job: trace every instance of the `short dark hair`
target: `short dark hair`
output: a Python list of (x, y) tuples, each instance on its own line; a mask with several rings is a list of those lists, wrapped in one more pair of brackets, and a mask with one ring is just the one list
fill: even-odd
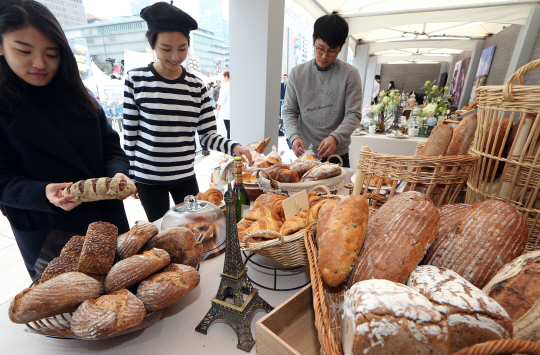
[(283, 74), (283, 76), (289, 76), (287, 74)]
[(375, 75), (375, 79), (380, 79), (380, 75)]
[(319, 38), (330, 46), (330, 48), (335, 48), (343, 45), (346, 41), (349, 31), (349, 27), (347, 23), (344, 18), (339, 15), (335, 14), (331, 14), (320, 17), (315, 21), (314, 26), (313, 36), (314, 40), (319, 39)]
[[(159, 29), (148, 29), (145, 35), (152, 49), (155, 49), (155, 47), (157, 39), (158, 34), (162, 32), (175, 32), (175, 31)], [(190, 40), (189, 31), (185, 31), (185, 32), (181, 31), (177, 31), (177, 32), (181, 32), (187, 39), (188, 43), (188, 48), (190, 44)]]
[[(49, 38), (58, 45), (61, 60), (58, 70), (53, 80), (57, 81), (64, 95), (68, 112), (74, 116), (95, 118), (99, 111), (98, 104), (90, 95), (83, 83), (79, 73), (76, 61), (67, 39), (58, 21), (46, 6), (36, 1), (30, 0), (2, 0), (0, 7), (0, 45), (5, 34), (23, 29), (32, 26), (45, 36)], [(2, 56), (0, 60), (0, 102), (8, 106), (12, 106), (22, 100), (27, 94), (27, 89), (24, 81), (15, 74)]]

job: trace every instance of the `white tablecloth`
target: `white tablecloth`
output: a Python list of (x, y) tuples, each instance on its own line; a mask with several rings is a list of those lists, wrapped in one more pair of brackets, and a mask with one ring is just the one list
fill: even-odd
[(393, 138), (383, 135), (375, 134), (377, 135), (373, 135), (351, 136), (351, 143), (349, 147), (349, 156), (351, 168), (356, 169), (359, 156), (359, 152), (362, 146), (367, 145), (371, 152), (381, 153), (395, 155), (414, 155), (417, 142), (426, 142), (428, 138), (416, 137), (407, 138), (405, 139)]

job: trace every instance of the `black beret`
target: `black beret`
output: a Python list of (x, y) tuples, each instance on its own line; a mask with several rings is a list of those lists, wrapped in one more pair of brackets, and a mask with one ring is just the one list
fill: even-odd
[(140, 17), (146, 21), (149, 29), (158, 29), (176, 31), (185, 32), (198, 29), (198, 23), (187, 13), (169, 3), (162, 2), (158, 2), (150, 6), (143, 8), (140, 13)]

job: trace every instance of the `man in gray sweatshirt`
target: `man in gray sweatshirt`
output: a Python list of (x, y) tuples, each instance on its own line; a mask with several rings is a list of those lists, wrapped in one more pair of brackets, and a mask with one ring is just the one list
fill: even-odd
[(311, 143), (314, 151), (321, 160), (334, 154), (340, 155), (344, 161), (344, 166), (349, 167), (348, 151), (352, 132), (358, 127), (361, 118), (362, 96), (361, 81), (358, 69), (338, 59), (337, 56), (345, 43), (348, 35), (348, 24), (342, 17), (336, 14), (321, 16), (314, 24), (313, 42), (315, 59), (292, 68), (289, 75), (282, 112), (286, 133), (291, 142), (294, 153), (299, 157)]

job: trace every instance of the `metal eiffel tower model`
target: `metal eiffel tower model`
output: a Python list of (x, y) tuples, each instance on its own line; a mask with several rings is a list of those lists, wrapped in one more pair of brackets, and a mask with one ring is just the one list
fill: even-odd
[[(258, 289), (254, 289), (247, 274), (247, 269), (242, 261), (237, 230), (235, 207), (236, 195), (230, 188), (225, 192), (224, 197), (226, 204), (226, 246), (224, 267), (218, 292), (211, 302), (211, 308), (204, 318), (194, 330), (206, 334), (211, 324), (217, 321), (226, 323), (236, 332), (238, 339), (237, 347), (249, 353), (255, 343), (251, 331), (251, 321), (256, 310), (262, 309), (268, 313), (274, 308), (258, 295)], [(232, 298), (232, 304), (225, 299)]]

